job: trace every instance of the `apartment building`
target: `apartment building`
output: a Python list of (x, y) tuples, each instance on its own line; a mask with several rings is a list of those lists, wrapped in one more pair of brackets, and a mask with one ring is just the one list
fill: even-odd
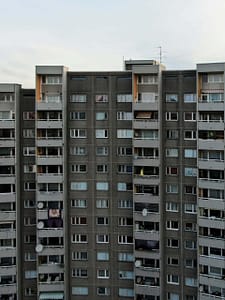
[(225, 298), (224, 278), (225, 274), (224, 199), (224, 64), (198, 64), (196, 70), (166, 71), (164, 66), (152, 60), (125, 60), (124, 71), (104, 72), (84, 72), (70, 71), (64, 66), (36, 66), (36, 90), (22, 88), (19, 84), (0, 84), (0, 242), (0, 299), (99, 299), (174, 300), (221, 299)]

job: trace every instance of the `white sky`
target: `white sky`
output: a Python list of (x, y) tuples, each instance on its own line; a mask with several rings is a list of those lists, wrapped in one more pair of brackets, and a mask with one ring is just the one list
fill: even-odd
[(161, 46), (163, 55), (162, 60), (168, 69), (190, 69), (195, 68), (195, 63), (225, 61), (225, 0), (10, 0), (2, 1), (1, 5), (0, 32), (0, 82), (11, 82), (22, 83), (24, 87), (34, 87), (34, 77), (35, 65), (54, 64), (66, 65), (71, 70), (77, 71), (90, 70), (123, 70), (123, 59), (159, 59), (159, 46)]

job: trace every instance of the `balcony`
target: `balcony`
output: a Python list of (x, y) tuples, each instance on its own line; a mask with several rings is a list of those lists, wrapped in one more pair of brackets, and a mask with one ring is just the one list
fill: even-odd
[[(37, 176), (37, 183), (47, 183), (45, 182), (52, 183), (62, 183), (63, 181), (63, 177), (62, 173), (38, 173)], [(1, 179), (0, 177), (0, 181), (1, 183)]]
[(14, 211), (0, 211), (0, 218), (1, 222), (8, 221), (12, 221), (16, 220), (16, 212)]
[(38, 236), (39, 238), (52, 237), (63, 237), (64, 233), (63, 228), (43, 228), (38, 231)]
[(133, 121), (133, 129), (159, 129), (159, 122), (158, 120), (146, 119), (136, 119), (134, 120)]
[(0, 283), (0, 295), (5, 295), (10, 294), (8, 295), (15, 294), (17, 293), (17, 290), (16, 283), (11, 283), (13, 284), (7, 284), (1, 285)]
[(199, 188), (208, 189), (223, 189), (224, 187), (224, 181), (222, 178), (221, 180), (219, 179), (201, 178), (199, 178)]
[(53, 129), (62, 128), (63, 125), (62, 120), (38, 120), (37, 123), (37, 128), (40, 129)]
[(142, 284), (137, 284), (136, 282), (135, 286), (135, 290), (136, 294), (150, 295), (153, 296), (160, 296), (160, 287), (158, 286), (150, 286)]
[(15, 239), (16, 237), (16, 230), (14, 229), (0, 229), (0, 239)]
[(222, 121), (219, 122), (215, 121), (207, 121), (209, 122), (203, 121), (199, 121), (198, 124), (198, 129), (201, 130), (223, 130), (224, 128), (224, 122)]
[(37, 197), (38, 201), (44, 201), (42, 202), (49, 201), (63, 201), (63, 192), (57, 191), (38, 191), (37, 193)]
[(39, 165), (62, 165), (63, 161), (63, 160), (62, 156), (49, 156), (51, 155), (43, 156), (39, 156), (39, 154), (36, 158), (36, 164)]
[(8, 166), (10, 165), (14, 165), (15, 163), (15, 156), (0, 156), (0, 165)]
[(42, 101), (38, 100), (40, 101), (36, 101), (36, 107), (37, 111), (39, 110), (44, 111), (42, 110), (47, 111), (52, 111), (61, 110), (63, 109), (63, 105), (61, 101), (59, 102), (48, 102)]
[(5, 129), (3, 128), (9, 129), (7, 128), (11, 129), (15, 128), (15, 120), (0, 120), (0, 129)]
[(56, 263), (51, 263), (47, 264), (43, 264), (38, 266), (38, 272), (39, 274), (44, 273), (42, 274), (47, 273), (62, 273), (64, 269), (64, 264)]
[(3, 276), (7, 276), (16, 275), (16, 265), (11, 265), (9, 266), (0, 266), (0, 274)]
[(201, 169), (208, 169), (208, 170), (212, 169), (219, 170), (223, 170), (224, 168), (224, 160), (216, 159), (203, 159), (199, 158), (198, 163), (198, 168)]
[(225, 228), (224, 226), (225, 224), (225, 219), (219, 218), (213, 217), (215, 216), (208, 217), (204, 217), (200, 216), (199, 219), (199, 226), (204, 227), (216, 228), (218, 229)]
[(16, 198), (16, 194), (12, 192), (13, 193), (0, 193), (0, 203), (11, 202), (15, 202)]
[[(51, 292), (55, 291), (59, 292), (60, 291), (64, 291), (64, 284), (63, 280), (62, 282), (57, 281), (51, 282), (53, 281), (44, 282), (40, 282), (39, 280), (39, 285), (38, 287), (40, 292)], [(48, 299), (47, 297), (46, 299)], [(63, 299), (62, 297), (61, 299)]]
[(213, 198), (199, 197), (198, 199), (199, 207), (215, 209), (220, 210), (224, 210), (224, 200), (222, 197), (221, 199)]
[(160, 231), (156, 231), (152, 230), (153, 231), (145, 230), (135, 230), (134, 237), (135, 239), (152, 240), (159, 240), (160, 237), (159, 232)]

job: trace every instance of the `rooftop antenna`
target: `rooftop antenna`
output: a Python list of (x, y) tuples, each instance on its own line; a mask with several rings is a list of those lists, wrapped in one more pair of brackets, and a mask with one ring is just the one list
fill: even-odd
[(159, 48), (159, 61), (161, 65), (162, 62), (162, 46), (157, 47)]

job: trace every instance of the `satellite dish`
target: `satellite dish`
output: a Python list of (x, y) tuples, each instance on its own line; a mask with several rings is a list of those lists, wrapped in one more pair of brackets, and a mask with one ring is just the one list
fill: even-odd
[(37, 228), (39, 229), (43, 229), (44, 227), (44, 222), (41, 221), (37, 223)]
[(136, 260), (135, 263), (135, 267), (140, 267), (141, 265), (141, 261), (140, 260)]
[(44, 206), (43, 202), (39, 202), (37, 206), (39, 209), (42, 209)]
[(142, 214), (144, 217), (147, 216), (147, 212), (148, 213), (146, 208), (145, 207), (142, 211)]
[(43, 245), (41, 244), (37, 244), (39, 245), (36, 245), (35, 249), (37, 253), (38, 253), (42, 252), (43, 248)]

